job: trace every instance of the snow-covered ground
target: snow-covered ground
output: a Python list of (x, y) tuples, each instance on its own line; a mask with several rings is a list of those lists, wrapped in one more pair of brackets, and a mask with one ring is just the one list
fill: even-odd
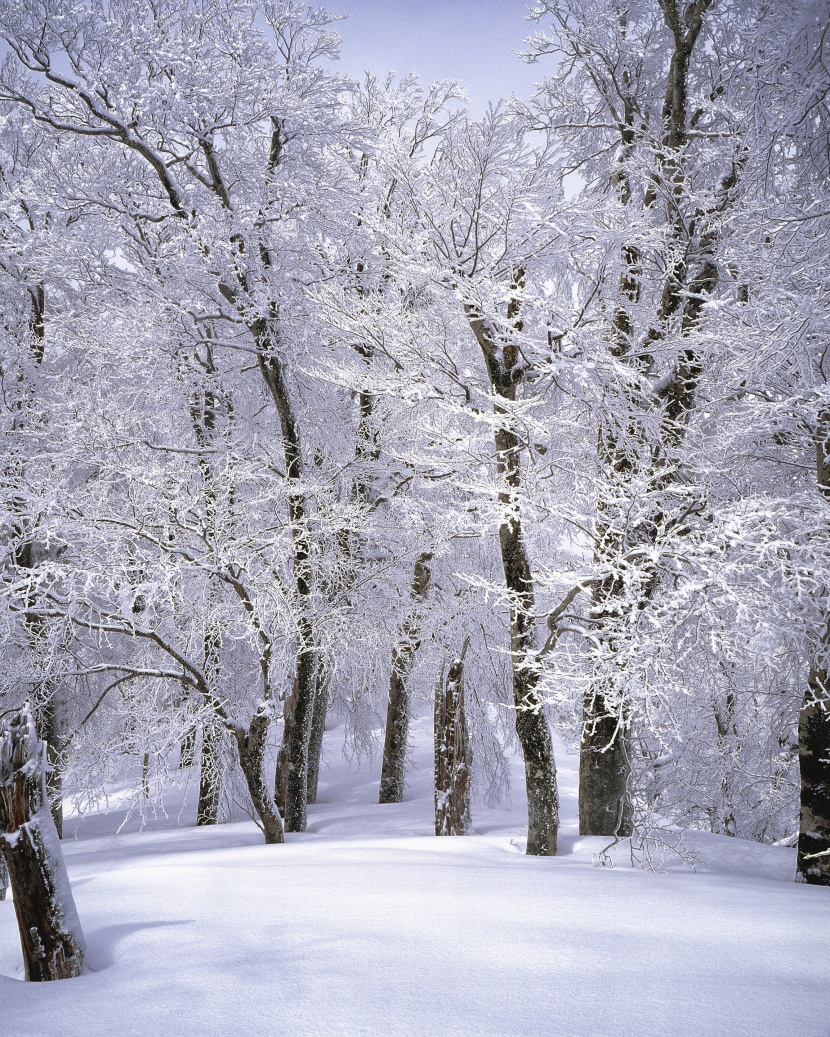
[(319, 805), (310, 809), (309, 832), (268, 848), (251, 821), (203, 829), (164, 822), (116, 835), (114, 815), (88, 818), (63, 846), (88, 947), (88, 970), (78, 979), (48, 984), (24, 984), (13, 904), (0, 901), (0, 1037), (256, 1037), (260, 1035), (408, 1037), (458, 1035), (513, 1037), (789, 1037), (830, 1036), (830, 890), (794, 885), (794, 851), (704, 835), (689, 836), (688, 845), (704, 859), (695, 872), (675, 858), (658, 874), (632, 867), (620, 852), (613, 868), (595, 866), (595, 855), (607, 841), (577, 837), (574, 760), (559, 753), (564, 822), (558, 858), (530, 859), (522, 853), (525, 802), (518, 770), (509, 808), (474, 808), (475, 837), (432, 837), (431, 760), (426, 725), (416, 727), (409, 793), (403, 805), (377, 805), (378, 767), (351, 768), (339, 753), (343, 728), (329, 730)]

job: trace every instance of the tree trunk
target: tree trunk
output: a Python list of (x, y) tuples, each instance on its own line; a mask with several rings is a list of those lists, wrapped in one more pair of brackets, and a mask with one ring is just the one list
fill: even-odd
[[(830, 615), (828, 615), (811, 670), (799, 717), (798, 733), (800, 774), (800, 816), (796, 881), (819, 885), (830, 885), (830, 676), (826, 662), (830, 640)], [(830, 499), (830, 411), (819, 413), (816, 440), (816, 474), (819, 494)]]
[(271, 395), (279, 417), (288, 482), (288, 500), (293, 550), (293, 571), (298, 613), (296, 670), (291, 693), (285, 704), (283, 742), (278, 759), (275, 786), (277, 801), (283, 801), (286, 831), (305, 832), (307, 821), (307, 783), (308, 747), (315, 692), (315, 648), (311, 609), (311, 584), (310, 545), (307, 515), (307, 504), (302, 488), (303, 465), (300, 431), (289, 397), (282, 363), (276, 352), (275, 315), (271, 321), (257, 320), (252, 327), (260, 372)]
[(307, 804), (315, 804), (317, 800), (323, 741), (328, 705), (330, 673), (321, 652), (317, 652), (316, 688), (308, 754), (307, 793)]
[(622, 705), (612, 710), (601, 693), (595, 689), (586, 693), (583, 710), (583, 727), (580, 751), (579, 786), (579, 830), (581, 835), (629, 837), (632, 833), (633, 827), (629, 788), (630, 770), (628, 750), (629, 737)]
[(41, 981), (68, 978), (80, 975), (84, 957), (84, 940), (61, 852), (60, 844), (50, 809), (46, 787), (46, 746), (39, 740), (29, 706), (25, 706), (0, 733), (0, 850), (5, 860), (11, 882), (27, 981)]
[(830, 885), (830, 693), (830, 676), (825, 669), (814, 670), (811, 674), (799, 717), (800, 815), (796, 881), (819, 885)]
[(222, 727), (215, 719), (209, 718), (202, 723), (202, 744), (201, 748), (199, 797), (197, 809), (197, 826), (215, 825), (218, 821), (221, 787), (221, 768), (220, 751)]
[(307, 792), (308, 750), (315, 693), (315, 653), (310, 646), (311, 629), (310, 624), (300, 621), (300, 640), (309, 646), (298, 655), (295, 676), (291, 693), (284, 703), (284, 717), (283, 740), (278, 756), (276, 768), (275, 797), (284, 812), (286, 830), (290, 832), (305, 832), (307, 824)]
[(2, 851), (0, 851), (0, 901), (6, 900), (6, 891), (8, 887), (8, 871)]
[(423, 552), (415, 564), (410, 596), (416, 605), (402, 626), (400, 641), (393, 649), (383, 758), (379, 794), (379, 803), (397, 803), (403, 800), (405, 764), (408, 739), (409, 719), (409, 703), (407, 682), (417, 649), (420, 643), (418, 635), (420, 619), (419, 608), (426, 598), (431, 580), (431, 571), (428, 564), (432, 557), (431, 552)]
[(272, 713), (271, 703), (262, 702), (254, 716), (247, 732), (240, 728), (235, 731), (240, 763), (254, 808), (262, 824), (266, 844), (284, 843), (283, 822), (276, 804), (267, 787), (264, 771), (266, 741)]
[(464, 651), (452, 664), (445, 683), (442, 676), (436, 685), (434, 709), (434, 778), (435, 835), (468, 835), (471, 831), (470, 798), (471, 757), (464, 703)]
[(62, 839), (63, 821), (63, 740), (61, 727), (63, 701), (51, 681), (44, 694), (42, 705), (34, 707), (36, 726), (40, 737), (46, 744), (47, 761), (46, 784), (50, 807), (58, 836)]
[[(220, 764), (221, 726), (215, 717), (211, 717), (202, 723), (202, 744), (201, 749), (199, 799), (197, 809), (197, 825), (202, 826), (216, 824), (218, 820), (221, 786), (221, 768)], [(205, 677), (214, 695), (217, 693), (220, 675), (221, 645), (221, 631), (213, 625), (204, 635), (204, 667)]]
[(186, 730), (180, 741), (180, 749), (179, 768), (189, 767), (193, 765), (195, 758), (197, 731), (197, 727), (195, 724)]
[[(495, 411), (503, 420), (495, 432), (497, 466), (503, 487), (499, 494), (500, 513), (499, 541), (505, 581), (509, 599), (512, 681), (516, 729), (523, 753), (528, 807), (528, 835), (526, 853), (530, 855), (556, 855), (558, 834), (558, 794), (552, 741), (538, 688), (539, 675), (536, 663), (534, 615), (534, 595), (531, 571), (522, 531), (519, 498), (522, 442), (513, 429), (509, 406), (515, 401), (516, 385), (521, 379), (523, 369), (518, 347), (506, 337), (500, 338), (490, 323), (468, 304), (466, 309), (469, 322), (483, 353), (490, 381), (495, 393), (506, 404), (496, 403)], [(518, 299), (512, 299), (508, 307), (508, 322), (517, 335), (523, 329), (518, 317)], [(522, 277), (521, 271), (515, 287), (519, 287)]]

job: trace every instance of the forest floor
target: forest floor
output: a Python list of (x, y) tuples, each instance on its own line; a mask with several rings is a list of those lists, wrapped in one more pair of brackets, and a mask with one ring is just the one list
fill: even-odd
[(694, 869), (672, 854), (657, 873), (631, 866), (627, 843), (614, 851), (614, 867), (598, 867), (598, 855), (608, 841), (576, 836), (576, 762), (559, 749), (563, 823), (557, 859), (527, 858), (524, 851), (525, 804), (520, 769), (514, 767), (511, 803), (499, 809), (473, 808), (474, 837), (437, 839), (432, 835), (431, 750), (427, 724), (415, 724), (408, 793), (403, 804), (378, 806), (378, 762), (357, 767), (341, 757), (342, 726), (326, 732), (326, 766), (306, 835), (289, 835), (285, 846), (266, 847), (252, 821), (199, 829), (170, 813), (136, 832), (134, 819), (117, 835), (118, 812), (88, 816), (62, 843), (88, 947), (86, 972), (78, 979), (41, 985), (24, 983), (12, 902), (0, 902), (0, 1037), (335, 1037), (531, 1037), (828, 1037), (830, 1033), (830, 890), (794, 885), (794, 850), (690, 832), (685, 846), (699, 857)]

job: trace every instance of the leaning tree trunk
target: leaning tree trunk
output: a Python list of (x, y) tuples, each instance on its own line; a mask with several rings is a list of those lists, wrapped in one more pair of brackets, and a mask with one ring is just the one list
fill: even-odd
[[(509, 335), (521, 333), (522, 325), (518, 318), (519, 299), (511, 299), (507, 313), (509, 333), (502, 337), (470, 304), (466, 308), (469, 323), (483, 353), (491, 385), (497, 398), (495, 410), (501, 421), (495, 431), (497, 468), (503, 487), (499, 493), (500, 513), (499, 542), (509, 606), (512, 680), (516, 730), (523, 753), (528, 807), (528, 835), (526, 851), (528, 855), (556, 855), (558, 834), (558, 794), (552, 741), (538, 688), (539, 678), (535, 649), (534, 592), (529, 559), (523, 535), (519, 505), (522, 441), (513, 429), (510, 411), (523, 370), (518, 348)], [(515, 288), (519, 286), (523, 276), (520, 272)]]
[(0, 849), (8, 869), (20, 935), (26, 980), (37, 981), (69, 978), (80, 975), (84, 957), (84, 939), (62, 856), (60, 844), (49, 804), (46, 786), (46, 747), (37, 735), (31, 712), (26, 704), (0, 732)]
[(247, 732), (242, 727), (234, 729), (238, 750), (240, 763), (254, 808), (262, 824), (266, 844), (284, 843), (284, 831), (282, 819), (276, 804), (269, 791), (264, 772), (267, 737), (272, 717), (272, 704), (265, 700), (260, 705), (252, 720)]
[(445, 683), (442, 675), (436, 685), (434, 709), (434, 785), (435, 831), (436, 836), (467, 835), (471, 832), (470, 798), (471, 757), (464, 702), (464, 651), (451, 665)]
[(379, 795), (379, 803), (399, 803), (403, 800), (405, 763), (408, 740), (409, 720), (409, 701), (407, 682), (419, 643), (420, 607), (426, 598), (431, 580), (431, 571), (428, 563), (432, 557), (431, 552), (423, 552), (415, 563), (411, 592), (411, 597), (416, 606), (403, 624), (399, 641), (393, 650), (383, 757)]

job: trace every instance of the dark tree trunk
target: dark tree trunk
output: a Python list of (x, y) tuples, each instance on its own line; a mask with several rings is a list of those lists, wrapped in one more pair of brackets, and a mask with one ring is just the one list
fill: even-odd
[[(523, 751), (528, 808), (528, 826), (527, 855), (556, 855), (558, 832), (558, 796), (552, 740), (538, 690), (539, 673), (536, 665), (533, 586), (530, 565), (522, 530), (519, 501), (522, 442), (513, 429), (509, 405), (515, 401), (516, 386), (524, 373), (518, 347), (505, 335), (505, 340), (498, 338), (494, 329), (469, 305), (466, 314), (483, 353), (490, 381), (496, 395), (506, 403), (496, 403), (496, 412), (504, 421), (495, 430), (497, 467), (504, 487), (499, 494), (501, 513), (499, 540), (506, 588), (509, 596), (512, 680), (517, 735)], [(508, 323), (517, 334), (523, 327), (518, 319), (518, 301), (513, 299), (508, 308)], [(523, 280), (520, 272), (516, 286)]]
[[(621, 393), (629, 409), (628, 428), (621, 440), (618, 431), (600, 426), (597, 451), (606, 474), (607, 488), (597, 502), (596, 564), (602, 573), (620, 565), (632, 548), (653, 545), (656, 526), (648, 515), (629, 526), (630, 509), (618, 501), (632, 501), (644, 477), (653, 498), (674, 479), (675, 461), (693, 409), (701, 370), (700, 357), (692, 347), (680, 350), (672, 379), (654, 397), (664, 401), (659, 436), (650, 449), (643, 441), (641, 390), (637, 381), (646, 377), (648, 364), (641, 342), (632, 350), (636, 331), (627, 307), (641, 300), (641, 258), (639, 246), (628, 244), (622, 248), (623, 271), (620, 277), (620, 301), (613, 315), (611, 356), (632, 368), (634, 393), (623, 383)], [(661, 3), (664, 19), (674, 39), (663, 100), (663, 147), (656, 152), (656, 166), (642, 205), (646, 211), (657, 204), (660, 182), (672, 188), (664, 224), (671, 241), (667, 246), (664, 284), (654, 322), (644, 337), (647, 348), (656, 348), (664, 339), (672, 318), (680, 315), (681, 336), (687, 336), (697, 327), (704, 301), (717, 284), (718, 267), (708, 258), (716, 244), (718, 229), (710, 229), (698, 239), (700, 266), (687, 270), (686, 262), (693, 254), (681, 203), (685, 185), (680, 156), (688, 138), (687, 86), (690, 63), (711, 0), (697, 0), (687, 5)], [(641, 573), (642, 596), (638, 604), (627, 599), (631, 591), (617, 574), (602, 575), (594, 585), (592, 616), (594, 631), (602, 645), (592, 687), (584, 699), (579, 784), (580, 834), (624, 837), (631, 834), (629, 713), (622, 690), (614, 685), (614, 662), (626, 613), (644, 606), (655, 589), (655, 576), (646, 563)], [(635, 139), (636, 107), (628, 103), (620, 141), (627, 155)], [(634, 197), (624, 166), (614, 179), (622, 204), (629, 205)], [(724, 205), (738, 177), (735, 169), (719, 185)], [(647, 513), (650, 502), (640, 499)]]
[(826, 670), (814, 671), (811, 675), (799, 718), (800, 815), (796, 882), (830, 886), (830, 694), (830, 677)]
[(0, 851), (0, 901), (5, 900), (6, 896), (6, 891), (8, 887), (8, 871), (2, 851)]
[(283, 800), (286, 831), (303, 832), (306, 828), (308, 746), (315, 693), (315, 647), (311, 608), (311, 572), (307, 504), (302, 488), (303, 467), (300, 431), (290, 400), (282, 363), (276, 351), (275, 314), (272, 321), (261, 320), (254, 323), (252, 328), (258, 351), (258, 366), (275, 405), (280, 423), (289, 489), (288, 499), (293, 549), (293, 570), (298, 612), (296, 670), (291, 692), (285, 703), (283, 741), (278, 760), (274, 787), (277, 801)]
[(84, 941), (48, 800), (46, 788), (46, 748), (37, 735), (31, 713), (25, 706), (0, 733), (0, 850), (5, 860), (11, 882), (27, 981), (41, 981), (69, 978), (80, 975), (84, 957)]
[(195, 755), (197, 735), (197, 727), (194, 723), (183, 735), (180, 744), (179, 768), (189, 767), (193, 765), (195, 759)]
[(316, 688), (308, 754), (307, 793), (307, 804), (315, 804), (317, 799), (323, 742), (328, 705), (330, 674), (322, 654), (318, 651), (317, 658)]
[(290, 695), (284, 703), (284, 717), (283, 740), (278, 756), (276, 768), (275, 796), (278, 804), (284, 809), (286, 831), (292, 832), (305, 832), (307, 823), (307, 792), (308, 750), (315, 693), (315, 654), (307, 640), (311, 635), (310, 624), (300, 623), (300, 637), (309, 647), (298, 656), (295, 677)]
[[(799, 717), (798, 733), (800, 774), (800, 816), (796, 881), (819, 885), (830, 885), (830, 676), (826, 661), (830, 644), (830, 618), (828, 616), (810, 673)], [(816, 442), (816, 474), (819, 494), (830, 500), (830, 412), (824, 411), (819, 414)]]
[(235, 731), (240, 763), (254, 808), (262, 824), (266, 844), (284, 843), (283, 822), (276, 804), (268, 789), (264, 773), (266, 741), (271, 719), (271, 707), (269, 703), (262, 703), (253, 718), (247, 732), (239, 728)]
[(452, 663), (445, 683), (442, 677), (436, 685), (434, 709), (434, 785), (435, 831), (436, 836), (467, 835), (471, 833), (470, 796), (471, 758), (464, 702), (464, 652)]
[(405, 764), (408, 740), (409, 718), (409, 703), (407, 682), (419, 643), (420, 607), (426, 598), (431, 580), (431, 571), (428, 563), (432, 557), (431, 553), (425, 552), (416, 560), (411, 589), (411, 597), (415, 605), (403, 625), (400, 638), (393, 651), (392, 658), (383, 758), (379, 794), (379, 803), (397, 803), (403, 800)]
[(199, 797), (197, 809), (197, 826), (215, 825), (218, 821), (221, 787), (221, 765), (220, 752), (222, 727), (214, 718), (204, 720), (202, 727), (202, 744), (201, 748)]
[[(200, 767), (199, 799), (197, 809), (197, 825), (202, 826), (216, 824), (218, 820), (221, 789), (221, 771), (220, 750), (222, 729), (216, 717), (210, 717), (203, 722)], [(221, 646), (221, 632), (215, 627), (211, 627), (204, 635), (204, 673), (213, 694), (217, 693), (220, 676)]]
[(624, 728), (625, 718), (620, 716), (622, 706), (611, 710), (600, 692), (594, 690), (586, 694), (583, 711), (583, 727), (580, 751), (579, 786), (579, 830), (581, 835), (629, 837), (632, 832), (632, 815), (629, 791), (630, 769), (628, 751), (628, 731)]

